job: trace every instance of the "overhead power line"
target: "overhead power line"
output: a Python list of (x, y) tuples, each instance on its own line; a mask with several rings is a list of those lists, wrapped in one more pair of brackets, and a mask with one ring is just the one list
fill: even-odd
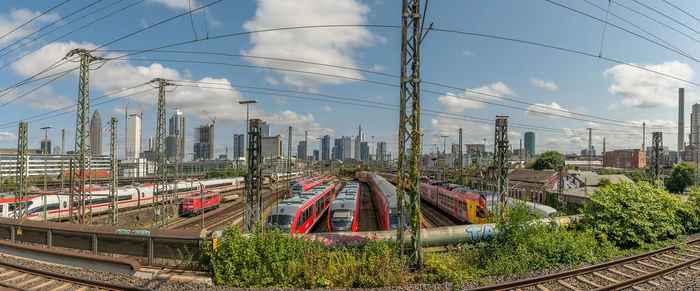
[(683, 9), (677, 6), (666, 0), (662, 0), (666, 3), (680, 11), (694, 19), (699, 22), (700, 22), (700, 19), (696, 17), (690, 13), (689, 13)]
[(61, 6), (71, 0), (64, 0), (64, 1), (43, 12), (29, 20), (9, 31), (5, 34), (1, 36), (0, 35), (0, 39), (2, 39), (18, 30), (28, 24), (41, 17), (45, 15), (49, 12)]
[(611, 1), (611, 3), (615, 4), (630, 11), (640, 15), (659, 24), (668, 28), (694, 41), (700, 43), (700, 40), (687, 34), (686, 33), (664, 23), (648, 15), (628, 6), (623, 4), (616, 1)]
[(631, 0), (634, 2), (641, 6), (642, 6), (658, 14), (663, 16), (676, 23), (698, 34), (700, 34), (700, 32), (689, 26), (679, 21), (674, 18), (667, 15), (661, 12), (656, 9), (638, 1), (639, 0)]

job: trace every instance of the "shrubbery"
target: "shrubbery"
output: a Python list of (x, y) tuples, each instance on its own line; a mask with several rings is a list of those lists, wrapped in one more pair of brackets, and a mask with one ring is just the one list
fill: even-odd
[(680, 198), (671, 194), (664, 189), (645, 182), (631, 183), (623, 182), (598, 189), (589, 196), (592, 201), (584, 204), (583, 213), (586, 218), (586, 229), (599, 238), (606, 239), (620, 247), (627, 248), (633, 248), (651, 244), (698, 229), (698, 213), (697, 208), (692, 208), (689, 202), (682, 202)]
[(227, 168), (225, 169), (217, 169), (208, 171), (205, 175), (205, 179), (222, 178), (237, 177), (241, 177), (245, 175), (247, 170), (243, 169), (231, 168)]

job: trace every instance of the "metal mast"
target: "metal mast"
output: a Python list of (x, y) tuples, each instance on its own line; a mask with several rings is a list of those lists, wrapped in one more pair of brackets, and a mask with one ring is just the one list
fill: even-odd
[(587, 150), (588, 160), (588, 171), (591, 171), (592, 165), (591, 167), (592, 157), (592, 128), (587, 128), (588, 132), (588, 146)]
[(462, 142), (462, 128), (460, 128), (459, 131), (459, 145), (458, 156), (459, 162), (458, 160), (459, 170), (459, 183), (457, 184), (462, 184), (464, 183), (462, 174), (464, 165), (463, 166), (463, 161)]
[(652, 181), (662, 180), (662, 171), (661, 162), (663, 147), (662, 132), (652, 132), (652, 163), (651, 167)]
[(262, 206), (262, 199), (261, 195), (263, 180), (262, 173), (261, 132), (261, 119), (249, 119), (248, 140), (248, 151), (249, 157), (246, 184), (247, 189), (246, 194), (246, 207), (245, 224), (246, 232), (251, 233), (255, 228), (257, 222), (261, 220)]
[(154, 215), (155, 225), (158, 226), (159, 219), (162, 227), (166, 227), (168, 223), (169, 215), (170, 200), (167, 196), (167, 172), (166, 149), (166, 103), (165, 86), (173, 85), (162, 78), (156, 78), (149, 83), (158, 83), (158, 96), (157, 118), (156, 135), (156, 180), (154, 184)]
[(111, 177), (111, 182), (109, 188), (109, 199), (110, 203), (108, 207), (109, 212), (109, 216), (107, 221), (107, 225), (116, 225), (118, 222), (118, 216), (117, 199), (118, 195), (117, 162), (117, 117), (112, 117), (110, 121), (110, 131), (111, 135), (110, 142), (110, 155)]
[(495, 177), (499, 202), (499, 211), (504, 214), (508, 190), (508, 176), (507, 153), (509, 145), (508, 138), (507, 116), (497, 116), (495, 123), (495, 149), (494, 156), (496, 164), (496, 170)]
[(27, 203), (26, 199), (27, 189), (27, 147), (28, 135), (27, 130), (28, 126), (28, 122), (20, 122), (18, 132), (17, 161), (17, 170), (16, 179), (17, 191), (15, 196), (14, 217), (17, 218), (24, 218), (27, 213)]
[[(65, 56), (68, 58), (77, 55), (80, 57), (80, 71), (79, 76), (78, 97), (75, 136), (75, 142), (74, 153), (76, 157), (77, 167), (77, 171), (70, 174), (75, 175), (72, 186), (74, 192), (79, 195), (81, 208), (81, 223), (91, 223), (91, 221), (86, 221), (85, 208), (85, 202), (90, 194), (90, 185), (86, 186), (89, 173), (85, 173), (90, 166), (89, 133), (88, 125), (90, 120), (90, 98), (89, 79), (90, 63), (99, 60), (103, 60), (103, 58), (92, 56), (88, 50), (82, 49), (73, 49)], [(69, 215), (73, 215), (72, 210)], [(71, 204), (71, 211), (73, 206)]]
[[(421, 242), (420, 233), (421, 218), (420, 213), (420, 193), (418, 189), (418, 161), (421, 150), (420, 117), (420, 45), (423, 39), (423, 21), (420, 8), (421, 0), (403, 0), (401, 19), (402, 28), (401, 39), (401, 63), (399, 116), (397, 192), (398, 212), (398, 223), (397, 234), (402, 256), (404, 252), (405, 242), (404, 233), (407, 226), (404, 220), (404, 211), (409, 211), (410, 221), (409, 233), (411, 237), (411, 242), (409, 246), (410, 259), (418, 268), (422, 266), (420, 247)], [(407, 188), (410, 200), (406, 204), (403, 200)]]

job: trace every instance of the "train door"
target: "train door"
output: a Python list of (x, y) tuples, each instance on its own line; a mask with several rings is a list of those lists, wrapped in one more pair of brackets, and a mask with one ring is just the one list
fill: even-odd
[(139, 188), (137, 187), (133, 188), (136, 189), (137, 208), (140, 208), (141, 204), (141, 202), (142, 194)]

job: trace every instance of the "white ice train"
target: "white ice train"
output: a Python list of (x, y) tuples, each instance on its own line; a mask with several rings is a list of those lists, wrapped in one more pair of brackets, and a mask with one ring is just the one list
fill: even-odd
[[(231, 178), (182, 181), (168, 184), (166, 194), (175, 200), (200, 193), (200, 182), (205, 190), (221, 192), (244, 188), (244, 177)], [(67, 193), (46, 195), (47, 218), (43, 214), (44, 208), (43, 199), (40, 195), (27, 200), (27, 219), (40, 220), (64, 219), (68, 217), (70, 197)], [(118, 188), (117, 203), (119, 209), (131, 208), (145, 206), (153, 203), (154, 189), (153, 183), (136, 186), (126, 186)], [(92, 199), (85, 202), (86, 212), (97, 214), (108, 211), (110, 201), (108, 188), (91, 191)], [(13, 218), (14, 199), (2, 199), (0, 206), (0, 216)], [(82, 202), (78, 199), (74, 199), (74, 213), (79, 212)], [(286, 173), (278, 174), (278, 179), (287, 180)], [(301, 172), (297, 173), (291, 173), (292, 178), (301, 176)], [(267, 177), (264, 182), (269, 183)]]

